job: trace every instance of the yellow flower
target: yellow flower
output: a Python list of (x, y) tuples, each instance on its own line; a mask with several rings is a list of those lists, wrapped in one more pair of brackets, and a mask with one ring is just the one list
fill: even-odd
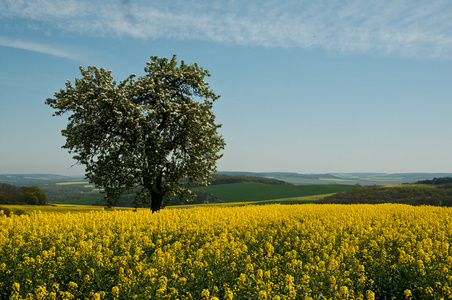
[(341, 297), (342, 298), (346, 298), (344, 299), (348, 298), (348, 292), (349, 294), (348, 287), (346, 286), (341, 286), (339, 289), (339, 293)]
[(375, 300), (375, 293), (373, 291), (369, 290), (367, 290), (366, 293), (366, 299), (369, 300)]
[[(375, 299), (379, 284), (389, 269), (397, 273), (408, 269), (406, 281), (433, 298), (452, 296), (450, 268), (452, 258), (450, 254), (451, 230), (445, 224), (452, 224), (452, 207), (415, 207), (404, 205), (385, 204), (380, 205), (311, 205), (295, 206), (277, 205), (230, 207), (223, 206), (168, 209), (152, 215), (146, 209), (135, 212), (113, 210), (91, 213), (63, 214), (35, 214), (25, 218), (0, 218), (0, 290), (9, 289), (11, 294), (4, 297), (27, 297), (26, 292), (30, 291), (29, 299), (36, 298), (36, 291), (44, 295), (43, 282), (47, 282), (47, 298), (103, 300), (122, 297), (174, 299), (189, 299), (205, 290), (203, 295), (225, 299), (305, 299), (322, 294), (325, 299)], [(421, 275), (428, 273), (434, 277), (428, 280)]]
[(201, 299), (204, 300), (209, 300), (210, 298), (210, 294), (209, 290), (205, 289), (204, 288), (201, 294)]
[(412, 297), (412, 293), (410, 289), (406, 289), (404, 292), (405, 297), (409, 299)]
[(259, 291), (258, 298), (260, 300), (267, 300), (267, 295), (266, 291)]
[(119, 299), (119, 288), (117, 286), (113, 286), (111, 291), (113, 299)]
[(19, 293), (20, 288), (20, 284), (16, 282), (15, 282), (12, 287), (13, 293)]

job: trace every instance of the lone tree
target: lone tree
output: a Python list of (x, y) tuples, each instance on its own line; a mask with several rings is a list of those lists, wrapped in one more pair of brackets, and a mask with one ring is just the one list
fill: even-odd
[(110, 206), (116, 203), (122, 193), (135, 187), (140, 187), (135, 200), (135, 206), (151, 205), (152, 212), (158, 211), (162, 206), (164, 200), (177, 196), (181, 199), (187, 199), (191, 193), (182, 182), (189, 184), (207, 185), (210, 178), (210, 173), (216, 171), (215, 162), (223, 155), (219, 153), (225, 146), (224, 138), (216, 130), (222, 126), (215, 123), (215, 116), (212, 111), (213, 104), (220, 96), (215, 94), (204, 79), (211, 74), (196, 64), (188, 65), (181, 61), (179, 67), (175, 54), (171, 60), (152, 56), (145, 69), (146, 75), (138, 77), (134, 74), (118, 84), (114, 81), (110, 71), (90, 66), (86, 69), (80, 66), (82, 78), (75, 78), (75, 87), (70, 81), (66, 81), (66, 88), (55, 93), (54, 98), (48, 98), (45, 103), (57, 110), (53, 116), (59, 116), (69, 112), (68, 124), (61, 134), (66, 137), (66, 143), (62, 147), (67, 148), (75, 160), (86, 166), (86, 177), (103, 191)]

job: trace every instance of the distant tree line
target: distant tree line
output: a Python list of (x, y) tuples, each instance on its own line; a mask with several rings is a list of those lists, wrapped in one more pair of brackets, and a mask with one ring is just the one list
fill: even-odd
[(452, 186), (452, 178), (450, 177), (442, 177), (440, 178), (434, 178), (430, 180), (420, 180), (415, 183), (418, 184), (425, 184), (441, 186), (445, 188), (451, 188)]
[(4, 183), (0, 183), (0, 204), (18, 204), (41, 205), (45, 205), (48, 199), (47, 195), (37, 186), (25, 187), (26, 186), (20, 187)]
[(320, 203), (324, 204), (328, 203), (343, 204), (371, 204), (392, 203), (396, 203), (414, 205), (450, 206), (452, 206), (452, 189), (421, 186), (404, 186), (402, 185), (397, 187), (365, 187), (344, 192), (332, 195), (319, 200), (315, 203)]
[(292, 185), (291, 183), (284, 181), (270, 178), (250, 176), (238, 175), (233, 176), (229, 175), (217, 174), (213, 174), (211, 175), (212, 179), (208, 182), (210, 182), (210, 185), (229, 184), (236, 183), (248, 182), (268, 184), (283, 185)]

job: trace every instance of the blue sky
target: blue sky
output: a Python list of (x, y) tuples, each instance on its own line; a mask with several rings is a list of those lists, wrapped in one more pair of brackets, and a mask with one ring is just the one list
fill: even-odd
[(72, 166), (75, 162), (62, 146), (65, 139), (59, 134), (68, 122), (62, 117), (52, 117), (53, 111), (43, 102), (64, 86), (65, 81), (79, 76), (78, 66), (93, 65), (111, 70), (118, 81), (133, 73), (141, 75), (146, 62), (153, 55), (170, 57), (174, 54), (187, 63), (197, 63), (213, 74), (209, 79), (212, 88), (223, 96), (215, 103), (214, 111), (227, 145), (217, 167), (221, 171), (284, 171), (304, 173), (351, 172), (452, 172), (452, 1), (448, 0), (405, 1), (355, 0), (336, 1), (270, 0), (229, 1), (185, 0), (176, 1), (126, 0), (93, 1), (77, 0), (0, 0), (0, 173), (50, 173), (66, 175), (83, 174), (83, 166)]

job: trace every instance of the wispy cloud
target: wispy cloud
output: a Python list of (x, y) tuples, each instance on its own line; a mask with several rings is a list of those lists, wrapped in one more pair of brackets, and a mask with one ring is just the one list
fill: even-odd
[(448, 0), (421, 0), (417, 1), (401, 0), (390, 1), (364, 0), (347, 0), (341, 1), (323, 0), (313, 1), (289, 0), (285, 1), (269, 0), (251, 0), (247, 1), (229, 0), (216, 1), (200, 0), (147, 1), (118, 0), (114, 1), (58, 0), (8, 0), (0, 5), (0, 18), (16, 18), (41, 22), (69, 31), (93, 35), (125, 35), (144, 39), (160, 38), (206, 40), (229, 44), (261, 46), (268, 47), (319, 47), (333, 52), (352, 53), (374, 52), (385, 55), (452, 58), (452, 3)]
[(53, 45), (42, 44), (18, 40), (14, 40), (0, 36), (0, 46), (27, 50), (37, 52), (43, 53), (59, 57), (68, 58), (72, 60), (76, 60), (78, 61), (83, 59), (79, 54), (75, 54), (70, 51), (59, 48)]

